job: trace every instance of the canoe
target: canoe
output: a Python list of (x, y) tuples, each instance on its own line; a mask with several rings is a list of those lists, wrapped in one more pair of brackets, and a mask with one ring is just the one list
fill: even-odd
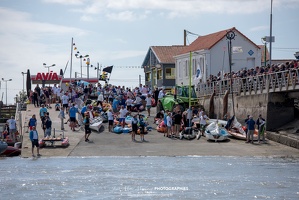
[[(235, 138), (243, 140), (246, 140), (246, 127), (242, 126), (237, 120), (235, 116), (233, 116), (229, 121), (227, 128), (227, 132), (232, 136)], [(254, 132), (253, 140), (256, 140), (257, 138), (258, 131), (257, 128)]]
[[(230, 128), (232, 129), (227, 130), (228, 134), (234, 137), (235, 138), (243, 140), (246, 140), (246, 133), (244, 130), (244, 134), (239, 132), (239, 130), (234, 128)], [(258, 131), (259, 130), (255, 129), (253, 137), (253, 140), (257, 140), (258, 135)]]

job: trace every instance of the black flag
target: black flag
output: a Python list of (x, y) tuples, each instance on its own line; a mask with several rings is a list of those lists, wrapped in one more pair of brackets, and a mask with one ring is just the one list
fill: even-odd
[(103, 68), (103, 72), (111, 73), (113, 68), (113, 66), (110, 66)]

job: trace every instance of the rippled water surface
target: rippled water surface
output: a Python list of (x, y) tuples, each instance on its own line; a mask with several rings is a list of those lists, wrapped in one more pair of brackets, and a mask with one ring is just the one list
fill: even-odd
[(34, 159), (8, 158), (0, 159), (0, 188), (1, 200), (14, 199), (103, 199), (224, 199), (299, 199), (299, 160), (275, 158), (231, 157), (194, 157), (94, 157), (42, 158)]

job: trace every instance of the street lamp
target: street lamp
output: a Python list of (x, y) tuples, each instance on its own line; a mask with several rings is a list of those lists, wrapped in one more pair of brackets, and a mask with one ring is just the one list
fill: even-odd
[(228, 45), (229, 61), (230, 77), (230, 88), (232, 96), (232, 101), (233, 113), (235, 116), (234, 100), (233, 94), (232, 79), (233, 78), (232, 75), (232, 45), (231, 41), (234, 40), (235, 36), (236, 36), (233, 30), (229, 30), (226, 35), (226, 38), (229, 40)]
[(22, 72), (21, 73), (23, 77), (23, 89), (21, 97), (22, 99), (22, 103), (24, 99), (24, 75), (28, 73)]
[(48, 74), (50, 72), (49, 68), (52, 67), (56, 66), (57, 65), (53, 64), (49, 66), (46, 65), (46, 63), (43, 63), (43, 66), (46, 68), (48, 68)]
[(76, 58), (80, 59), (81, 75), (81, 79), (82, 77), (82, 58), (85, 58), (90, 56), (88, 55), (84, 55), (86, 56), (80, 55), (79, 56), (80, 52), (78, 50), (76, 54), (75, 53)]
[(7, 79), (6, 81), (3, 77), (2, 79), (6, 84), (6, 107), (7, 105), (7, 83), (8, 81), (12, 81), (12, 79)]
[(95, 67), (95, 70), (97, 70), (97, 79), (99, 82), (99, 71), (101, 70), (101, 66), (100, 68), (99, 63), (97, 63), (97, 67)]
[[(50, 72), (49, 68), (52, 67), (56, 66), (54, 65), (56, 64), (53, 64), (49, 66), (46, 65), (46, 63), (43, 63), (43, 66), (46, 68), (48, 68), (48, 75)], [(44, 86), (44, 79), (43, 81), (43, 88)], [(50, 84), (49, 85), (50, 87)]]

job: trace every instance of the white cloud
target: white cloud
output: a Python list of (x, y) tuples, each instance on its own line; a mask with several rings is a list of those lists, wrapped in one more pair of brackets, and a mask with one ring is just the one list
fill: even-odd
[(92, 16), (88, 15), (82, 15), (80, 18), (81, 21), (91, 22), (95, 20), (94, 19)]
[(131, 11), (124, 11), (122, 12), (114, 13), (110, 13), (106, 14), (106, 16), (109, 20), (124, 21), (134, 21), (143, 19), (147, 17), (147, 14), (146, 13), (140, 14), (140, 15)]
[(269, 30), (269, 26), (258, 26), (250, 28), (250, 31), (254, 32), (266, 30)]
[[(148, 17), (147, 13), (139, 14), (145, 10), (157, 13), (161, 16), (163, 15), (168, 18), (178, 18), (194, 16), (199, 16), (205, 13), (218, 14), (231, 14), (231, 15), (259, 13), (265, 11), (269, 11), (270, 7), (270, 1), (260, 0), (248, 0), (244, 1), (238, 0), (145, 0), (100, 0), (102, 1), (94, 0), (43, 0), (48, 3), (55, 3), (72, 5), (77, 7), (70, 8), (71, 11), (82, 13), (82, 20), (86, 19), (86, 15), (97, 15), (106, 16), (109, 20), (126, 21), (132, 21), (144, 19)], [(275, 0), (273, 3), (273, 8), (278, 9), (282, 7), (286, 7), (294, 9), (299, 7), (299, 0)], [(91, 16), (89, 16), (87, 21), (91, 21)], [(76, 8), (80, 5), (80, 9)]]
[[(0, 8), (0, 28), (0, 42), (3, 48), (0, 48), (0, 53), (1, 57), (0, 64), (2, 66), (11, 66), (12, 71), (21, 67), (25, 68), (24, 63), (32, 68), (38, 67), (36, 63), (51, 62), (57, 62), (54, 60), (64, 59), (65, 61), (69, 57), (66, 52), (70, 51), (65, 43), (69, 41), (62, 42), (57, 40), (65, 40), (64, 37), (71, 35), (66, 39), (70, 39), (73, 36), (87, 35), (89, 32), (81, 29), (48, 23), (44, 23), (33, 21), (31, 19), (31, 15), (27, 13), (8, 9)], [(55, 43), (50, 42), (55, 39)]]
[(54, 4), (54, 3), (66, 5), (83, 5), (86, 0), (44, 0), (42, 1), (46, 3), (50, 3)]

